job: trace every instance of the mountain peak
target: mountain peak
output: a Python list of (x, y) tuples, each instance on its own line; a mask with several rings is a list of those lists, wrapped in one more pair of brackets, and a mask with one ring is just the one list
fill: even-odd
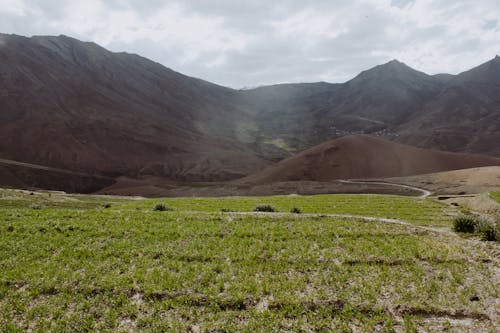
[(395, 69), (417, 72), (417, 71), (404, 63), (396, 59), (394, 59), (386, 63), (376, 66), (375, 68), (394, 69)]
[(428, 75), (422, 72), (418, 71), (399, 61), (395, 59), (388, 62), (374, 67), (368, 70), (362, 72), (351, 81), (355, 82), (364, 81), (369, 81), (373, 80), (378, 81), (382, 79), (399, 80), (409, 82), (416, 78), (420, 77), (421, 78), (428, 77)]
[(392, 60), (386, 63), (386, 65), (405, 65), (405, 64), (396, 59), (392, 59)]

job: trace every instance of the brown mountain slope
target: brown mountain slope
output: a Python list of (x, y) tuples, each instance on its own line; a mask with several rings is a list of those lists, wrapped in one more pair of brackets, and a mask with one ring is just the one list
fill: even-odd
[[(500, 89), (500, 62), (498, 58), (460, 75), (452, 76), (446, 75), (430, 76), (395, 61), (372, 68), (343, 84), (316, 83), (275, 85), (248, 90), (235, 90), (183, 75), (137, 55), (111, 52), (93, 43), (83, 42), (64, 36), (43, 36), (27, 37), (0, 34), (0, 158), (96, 175), (135, 177), (148, 176), (187, 182), (232, 180), (254, 173), (275, 162), (330, 139), (353, 134), (370, 134), (425, 148), (500, 155)], [(64, 188), (55, 176), (53, 185)], [(0, 180), (13, 177), (0, 174)]]
[(397, 140), (406, 143), (423, 147), (431, 147), (443, 150), (459, 152), (481, 153), (500, 156), (500, 56), (477, 67), (449, 79), (446, 85), (439, 95), (427, 102), (420, 112), (414, 114), (410, 120), (396, 129), (401, 135)]
[(0, 35), (0, 157), (7, 159), (93, 174), (124, 175), (152, 174), (179, 180), (214, 180), (239, 178), (269, 163), (233, 140), (234, 116), (244, 121), (245, 113), (235, 111), (231, 101), (235, 91), (177, 73), (161, 65), (136, 55), (110, 52), (93, 43), (85, 43), (65, 36), (28, 38), (12, 35)]
[(282, 181), (296, 181), (303, 180), (324, 181), (343, 179), (383, 178), (404, 176), (483, 166), (500, 165), (500, 158), (496, 158), (487, 156), (459, 154), (421, 149), (388, 141), (380, 138), (360, 135), (358, 136), (349, 136), (327, 142), (306, 150), (294, 156), (267, 168), (261, 172), (242, 179), (241, 182), (256, 184), (270, 183)]

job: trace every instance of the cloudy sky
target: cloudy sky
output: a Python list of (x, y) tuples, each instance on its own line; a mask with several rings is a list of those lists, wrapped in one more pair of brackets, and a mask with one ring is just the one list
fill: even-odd
[(142, 0), (0, 0), (0, 32), (24, 35), (56, 35), (63, 34), (87, 41), (93, 41), (111, 50), (136, 53), (154, 60), (183, 73), (235, 88), (248, 87), (271, 83), (324, 81), (341, 82), (348, 80), (364, 69), (395, 59), (430, 74), (442, 72), (457, 73), (493, 58), (500, 50), (500, 5), (498, 0), (360, 0), (353, 1), (325, 0), (310, 1), (306, 0), (184, 0), (180, 1)]

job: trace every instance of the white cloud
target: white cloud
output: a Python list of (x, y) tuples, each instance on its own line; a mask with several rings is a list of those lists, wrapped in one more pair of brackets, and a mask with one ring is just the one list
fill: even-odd
[(4, 15), (5, 14), (10, 15), (21, 16), (25, 16), (27, 10), (26, 5), (22, 0), (0, 0), (0, 14)]
[(334, 38), (347, 31), (346, 27), (339, 27), (341, 28), (334, 27), (334, 23), (335, 17), (317, 11), (312, 9), (306, 9), (282, 20), (270, 24), (277, 32), (277, 33), (287, 37), (294, 38), (298, 37), (303, 39), (318, 38)]
[(344, 81), (371, 66), (396, 58), (416, 68), (430, 73), (443, 72), (457, 73), (494, 57), (500, 49), (500, 7), (497, 0), (460, 0), (451, 2), (447, 0), (360, 0), (347, 2), (338, 0), (319, 0), (312, 2), (298, 0), (254, 1), (208, 0), (161, 1), (119, 0), (0, 0), (0, 31), (25, 35), (44, 34), (66, 34), (81, 39), (94, 41), (113, 50), (138, 53), (184, 73), (234, 87), (251, 86), (267, 83), (302, 81)]

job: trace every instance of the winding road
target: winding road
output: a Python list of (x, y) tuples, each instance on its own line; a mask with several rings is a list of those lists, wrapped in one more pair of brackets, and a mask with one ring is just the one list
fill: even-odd
[(431, 192), (425, 189), (408, 185), (394, 183), (379, 181), (369, 181), (347, 180), (338, 180), (338, 182), (348, 184), (357, 184), (374, 185), (372, 184), (381, 185), (385, 185), (397, 187), (401, 188), (410, 189), (421, 193), (421, 194), (418, 198), (422, 199), (426, 198), (432, 194)]

